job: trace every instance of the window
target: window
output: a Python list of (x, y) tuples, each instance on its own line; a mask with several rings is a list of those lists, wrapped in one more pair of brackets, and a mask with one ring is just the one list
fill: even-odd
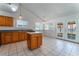
[(52, 30), (53, 28), (53, 24), (51, 23), (45, 23), (44, 26), (45, 26), (45, 30)]
[(35, 29), (38, 30), (52, 30), (53, 28), (53, 24), (51, 23), (35, 23)]
[(54, 26), (51, 22), (49, 25), (49, 29), (52, 30), (53, 30)]
[(16, 27), (21, 27), (22, 28), (27, 27), (28, 23), (27, 21), (21, 20), (17, 20), (16, 23)]
[(43, 30), (43, 26), (44, 28), (43, 23), (35, 23), (35, 29), (38, 30)]
[(49, 26), (46, 22), (46, 24), (44, 24), (44, 28), (45, 30), (49, 30)]

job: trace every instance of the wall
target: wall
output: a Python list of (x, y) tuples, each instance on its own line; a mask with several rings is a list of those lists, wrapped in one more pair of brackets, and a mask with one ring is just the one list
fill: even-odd
[[(75, 14), (75, 15), (66, 16), (54, 19), (51, 21), (54, 25), (54, 27), (52, 31), (44, 31), (46, 32), (44, 33), (50, 37), (57, 38), (59, 37), (56, 36), (58, 32), (57, 30), (57, 26), (56, 26), (58, 22), (62, 22), (64, 25), (63, 31), (62, 31), (64, 35), (61, 39), (60, 37), (60, 39), (70, 40), (71, 41), (78, 42), (79, 44), (79, 25), (78, 27), (79, 23), (79, 14)], [(68, 21), (73, 21), (74, 20), (76, 22), (77, 26), (75, 33), (76, 33), (76, 40), (72, 40), (68, 39), (67, 36), (68, 28), (67, 30), (67, 25)]]
[[(64, 36), (60, 39), (64, 39), (76, 42), (79, 42), (79, 29), (78, 31), (79, 27), (78, 24), (79, 26), (79, 19), (78, 21), (79, 17), (78, 16), (79, 14), (74, 15), (68, 16), (58, 19), (57, 20), (56, 25), (58, 22), (63, 22), (64, 26), (63, 32), (64, 34)], [(77, 26), (75, 32), (73, 33), (76, 33), (76, 40), (68, 39), (67, 36), (68, 31), (67, 27), (67, 23), (70, 21), (75, 21)], [(56, 29), (56, 33), (57, 35), (57, 31)], [(62, 21), (60, 21), (60, 20), (61, 20)]]
[(44, 30), (43, 33), (47, 36), (52, 38), (56, 38), (56, 29), (55, 24), (56, 26), (55, 22), (56, 24), (56, 20), (53, 19), (52, 21), (47, 21), (48, 23), (52, 23), (53, 28), (49, 30)]
[[(16, 25), (15, 28), (18, 29), (25, 29), (23, 30), (28, 29), (34, 29), (35, 31), (35, 22), (41, 22), (39, 18), (34, 15), (22, 6), (21, 8), (22, 10), (21, 9), (21, 14), (23, 18), (22, 20), (24, 20), (28, 21), (28, 26), (25, 28), (16, 28)], [(15, 14), (15, 23), (17, 19), (18, 21), (19, 12), (19, 8), (18, 10)]]

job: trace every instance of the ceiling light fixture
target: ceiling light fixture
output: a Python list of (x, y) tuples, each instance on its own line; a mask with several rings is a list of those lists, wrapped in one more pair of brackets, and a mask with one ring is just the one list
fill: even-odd
[(8, 5), (11, 9), (14, 13), (16, 11), (18, 7), (16, 5), (9, 3), (8, 4), (10, 5)]
[(21, 20), (22, 19), (21, 8), (21, 4), (19, 4), (19, 9), (20, 7), (19, 12), (19, 19)]
[(16, 6), (12, 6), (11, 4), (12, 8), (11, 8), (13, 12), (14, 10), (14, 13), (17, 9), (17, 7)]

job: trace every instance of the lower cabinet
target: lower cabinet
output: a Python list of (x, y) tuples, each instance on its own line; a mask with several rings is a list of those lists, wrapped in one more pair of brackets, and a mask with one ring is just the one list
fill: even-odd
[(12, 36), (11, 38), (11, 33), (7, 32), (6, 33), (2, 33), (1, 36), (2, 42), (1, 40), (2, 44), (4, 44), (11, 43), (12, 41), (11, 42)]
[(28, 38), (28, 36), (26, 32), (22, 33), (24, 34), (23, 37), (24, 37), (23, 40), (27, 40)]
[(18, 36), (19, 38), (18, 33), (19, 32), (13, 32), (12, 35), (12, 42), (16, 42), (19, 41)]
[(3, 32), (0, 34), (1, 36), (0, 35), (1, 39), (1, 44), (7, 44), (16, 42), (21, 41), (27, 40), (26, 36), (27, 38), (27, 33), (25, 32)]
[(28, 34), (29, 39), (28, 37), (27, 42), (28, 48), (32, 50), (33, 49), (39, 48), (42, 44), (42, 34), (30, 34), (32, 35)]
[(25, 40), (25, 36), (26, 38), (25, 34), (27, 33), (23, 32), (18, 32), (18, 34), (19, 38), (18, 36), (19, 41)]

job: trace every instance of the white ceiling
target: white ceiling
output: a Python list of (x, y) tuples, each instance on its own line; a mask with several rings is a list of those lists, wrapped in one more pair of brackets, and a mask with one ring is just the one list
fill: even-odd
[[(69, 3), (22, 3), (22, 7), (27, 11), (24, 13), (29, 12), (33, 15), (44, 20), (55, 18), (60, 17), (71, 15), (79, 13), (79, 4), (75, 3), (71, 4), (72, 3), (67, 4)], [(0, 6), (0, 10), (9, 11), (7, 12), (12, 12), (11, 9), (6, 5), (8, 4), (1, 3)], [(14, 4), (17, 5), (18, 7), (18, 4)], [(29, 16), (30, 16), (30, 15), (29, 14)], [(28, 17), (27, 16), (27, 18), (28, 18)]]
[(70, 4), (66, 3), (25, 3), (27, 4), (22, 4), (28, 12), (32, 12), (30, 13), (34, 14), (43, 19), (50, 19), (59, 17), (66, 16), (79, 13), (79, 4), (75, 3), (77, 4), (73, 3), (74, 4), (68, 3)]

